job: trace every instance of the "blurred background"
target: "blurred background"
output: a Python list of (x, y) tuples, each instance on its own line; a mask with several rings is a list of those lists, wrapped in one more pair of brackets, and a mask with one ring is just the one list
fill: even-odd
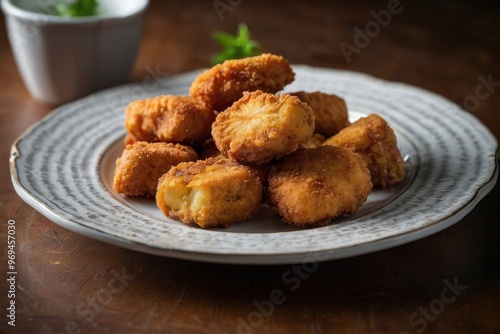
[[(412, 84), (443, 96), (475, 115), (500, 139), (500, 1), (449, 0), (350, 1), (275, 1), (223, 0), (197, 1), (152, 0), (146, 13), (140, 49), (129, 81), (154, 86), (155, 80), (191, 70), (210, 67), (210, 57), (221, 50), (212, 37), (213, 31), (225, 31), (234, 34), (240, 23), (246, 23), (253, 39), (261, 43), (262, 51), (282, 55), (292, 63), (362, 72), (384, 79)], [(21, 201), (12, 189), (7, 162), (11, 143), (28, 127), (48, 114), (54, 108), (34, 101), (27, 93), (14, 62), (5, 29), (4, 18), (0, 16), (0, 141), (1, 181), (5, 190), (0, 193), (1, 222), (14, 218), (19, 224), (19, 259), (21, 267), (18, 317), (23, 330), (14, 333), (60, 333), (70, 320), (82, 321), (82, 315), (76, 312), (75, 306), (96, 295), (111, 278), (110, 272), (124, 270), (135, 279), (127, 292), (118, 296), (83, 327), (82, 333), (235, 333), (237, 315), (249, 315), (256, 309), (252, 302), (266, 300), (273, 288), (283, 286), (282, 276), (291, 266), (236, 266), (208, 264), (157, 257), (126, 250), (85, 238), (63, 229), (44, 218)], [(468, 215), (454, 226), (432, 236), (397, 248), (348, 259), (321, 263), (317, 271), (300, 286), (255, 333), (389, 333), (415, 333), (421, 328), (408, 321), (411, 315), (441, 296), (444, 281), (456, 279), (468, 289), (437, 318), (427, 323), (425, 333), (500, 333), (500, 327), (500, 233), (498, 209), (500, 186), (496, 185), (492, 192)], [(384, 26), (376, 20), (392, 10), (390, 21)], [(0, 332), (10, 330), (2, 319)], [(5, 281), (1, 279), (0, 293), (3, 299)]]
[[(492, 75), (494, 79), (500, 81), (499, 49), (500, 13), (500, 2), (491, 0), (475, 1), (470, 0), (380, 1), (312, 1), (308, 2), (292, 1), (246, 1), (242, 0), (184, 1), (152, 0), (146, 14), (142, 41), (130, 82), (142, 81), (149, 75), (162, 76), (210, 66), (210, 57), (221, 49), (212, 38), (213, 31), (223, 31), (235, 34), (239, 23), (246, 23), (253, 38), (261, 44), (263, 51), (282, 55), (292, 63), (359, 71), (382, 78), (422, 86), (422, 81), (426, 81), (425, 88), (444, 96), (459, 104), (478, 86), (478, 76)], [(19, 77), (8, 43), (3, 18), (0, 27), (0, 55), (2, 76)], [(363, 47), (356, 47), (357, 28), (365, 33), (366, 25), (375, 20), (373, 12), (387, 11), (389, 3), (396, 4), (398, 14), (392, 14), (386, 26), (371, 25), (373, 37), (368, 36), (368, 41), (359, 39)], [(9, 93), (24, 89), (21, 80), (0, 81), (0, 88), (4, 93), (0, 102), (5, 108), (12, 97)], [(492, 123), (479, 107), (476, 111), (483, 122)], [(498, 134), (500, 130), (497, 126), (493, 131)], [(453, 81), (453, 90), (448, 89)]]

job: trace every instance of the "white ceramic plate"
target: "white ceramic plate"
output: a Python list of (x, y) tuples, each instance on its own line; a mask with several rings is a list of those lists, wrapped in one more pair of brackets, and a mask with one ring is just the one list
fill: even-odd
[(120, 87), (98, 93), (59, 108), (27, 131), (12, 146), (11, 171), (14, 188), (26, 202), (54, 222), (77, 233), (122, 247), (158, 255), (210, 262), (248, 264), (279, 264), (328, 260), (368, 253), (406, 243), (435, 233), (460, 220), (491, 190), (497, 179), (497, 142), (490, 132), (475, 118), (444, 98), (408, 85), (388, 82), (358, 73), (295, 65), (296, 79), (285, 91), (321, 91), (338, 94), (346, 99), (352, 119), (374, 112), (384, 117), (396, 132), (400, 149), (404, 157), (408, 176), (400, 186), (384, 190), (374, 190), (367, 201), (355, 215), (339, 219), (329, 226), (304, 229), (285, 225), (264, 205), (255, 218), (228, 228), (205, 230), (168, 219), (157, 209), (153, 200), (130, 199), (115, 193), (111, 186), (115, 161), (123, 148), (124, 127), (124, 109), (131, 100), (164, 94), (187, 94), (190, 85), (200, 70), (156, 81)]

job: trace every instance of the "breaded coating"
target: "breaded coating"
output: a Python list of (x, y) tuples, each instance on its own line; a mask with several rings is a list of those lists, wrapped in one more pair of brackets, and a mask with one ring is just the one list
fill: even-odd
[(194, 161), (198, 159), (196, 152), (190, 147), (178, 144), (166, 143), (159, 142), (159, 143), (138, 142), (126, 146), (121, 156), (117, 159), (115, 168), (113, 188), (119, 193), (132, 196), (151, 197), (155, 196), (159, 178), (173, 166), (181, 162)]
[[(199, 155), (200, 159), (206, 159), (210, 158), (219, 159), (229, 159), (223, 155), (217, 148), (212, 138), (205, 141), (199, 151)], [(256, 165), (256, 164), (249, 165), (247, 166), (256, 172), (260, 180), (264, 187), (267, 187), (268, 176), (272, 166), (276, 162), (274, 161), (265, 163)]]
[(365, 202), (372, 188), (369, 171), (360, 156), (345, 148), (329, 146), (322, 146), (317, 148), (307, 149), (301, 149), (283, 158), (281, 162), (274, 166), (269, 177), (269, 185), (267, 193), (267, 201), (272, 210), (281, 216), (284, 222), (299, 226), (326, 225), (334, 218), (347, 214), (352, 214)]
[(270, 93), (275, 93), (281, 90), (286, 85), (293, 81), (295, 75), (288, 62), (281, 56), (269, 54), (262, 54), (262, 55), (240, 59), (228, 60), (209, 69), (204, 72), (197, 77), (192, 84), (189, 91), (190, 95), (201, 100), (209, 106), (218, 111), (223, 111), (233, 103), (242, 97), (243, 92), (259, 90)]
[(341, 98), (336, 95), (319, 92), (307, 92), (301, 91), (299, 92), (290, 93), (290, 94), (298, 97), (303, 102), (307, 103), (313, 110), (316, 118), (315, 125), (315, 131), (327, 137), (328, 138), (338, 133), (342, 129), (348, 126), (350, 123), (348, 119), (348, 110), (344, 99)]
[(263, 187), (262, 192), (262, 204), (266, 204), (267, 202), (267, 195), (268, 179), (273, 165), (276, 164), (276, 160), (274, 160), (270, 162), (257, 165), (249, 165), (248, 167), (254, 171), (257, 175)]
[(300, 145), (300, 148), (315, 148), (321, 146), (323, 142), (327, 139), (326, 137), (319, 133), (313, 133), (312, 137), (305, 143)]
[(296, 97), (286, 94), (281, 94), (277, 96), (259, 91), (245, 92), (242, 98), (236, 102), (224, 112), (217, 115), (216, 119), (212, 126), (212, 133), (216, 146), (223, 154), (231, 159), (243, 164), (257, 164), (264, 163), (293, 152), (302, 144), (308, 141), (314, 130), (314, 114), (311, 108)]
[(354, 152), (360, 154), (366, 163), (370, 171), (373, 184), (384, 188), (401, 182), (404, 178), (406, 173), (403, 159), (397, 145), (397, 139), (393, 130), (383, 118), (376, 114), (371, 114), (368, 116), (360, 119), (344, 129), (334, 136), (325, 141), (322, 145), (329, 145), (345, 147), (350, 149)]
[[(201, 147), (198, 152), (200, 159), (206, 159), (210, 158), (219, 159), (228, 159), (219, 151), (215, 145), (213, 138), (210, 138), (205, 141)], [(270, 162), (257, 165), (249, 165), (249, 167), (256, 172), (263, 185), (266, 186), (267, 184), (268, 176), (272, 166), (276, 161), (272, 161)]]
[(189, 144), (196, 141), (202, 141), (210, 136), (211, 125), (215, 118), (214, 112), (202, 103), (189, 96), (164, 95), (148, 99), (132, 101), (125, 110), (125, 127), (136, 141), (159, 142), (168, 142)]
[(162, 176), (158, 184), (156, 199), (157, 205), (165, 215), (171, 218), (178, 219), (187, 224), (194, 223), (203, 228), (216, 227), (226, 227), (236, 222), (250, 219), (260, 207), (262, 195), (262, 186), (256, 174), (249, 168), (230, 161), (226, 159), (211, 159), (187, 163), (181, 163)]
[(128, 132), (124, 138), (123, 143), (126, 145), (124, 146), (128, 145), (131, 145), (137, 142), (137, 141), (134, 136), (129, 133)]
[(274, 159), (273, 161), (257, 165), (249, 165), (248, 167), (255, 171), (257, 174), (262, 184), (266, 187), (268, 183), (268, 177), (272, 168), (272, 166), (277, 163)]

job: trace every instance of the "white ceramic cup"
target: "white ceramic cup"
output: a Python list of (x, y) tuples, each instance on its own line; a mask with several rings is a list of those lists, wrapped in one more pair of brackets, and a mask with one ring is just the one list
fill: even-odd
[(16, 62), (26, 86), (33, 97), (42, 102), (53, 105), (58, 105), (84, 96), (101, 89), (121, 84), (127, 81), (134, 63), (141, 39), (142, 15), (148, 4), (148, 0), (99, 0), (99, 14), (94, 16), (69, 18), (52, 15), (55, 5), (61, 0), (2, 0), (2, 7), (5, 14), (8, 34)]

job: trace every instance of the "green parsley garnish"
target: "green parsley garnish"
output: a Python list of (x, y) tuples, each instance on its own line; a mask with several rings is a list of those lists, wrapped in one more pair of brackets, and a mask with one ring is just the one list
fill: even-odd
[(59, 3), (56, 8), (58, 16), (71, 17), (92, 16), (97, 14), (98, 10), (98, 0), (77, 0), (72, 3)]
[(213, 33), (214, 40), (222, 47), (222, 51), (211, 58), (212, 65), (218, 64), (229, 59), (238, 59), (257, 55), (261, 53), (261, 45), (256, 41), (250, 39), (250, 32), (245, 24), (240, 24), (236, 35), (234, 36), (228, 33), (217, 31)]

